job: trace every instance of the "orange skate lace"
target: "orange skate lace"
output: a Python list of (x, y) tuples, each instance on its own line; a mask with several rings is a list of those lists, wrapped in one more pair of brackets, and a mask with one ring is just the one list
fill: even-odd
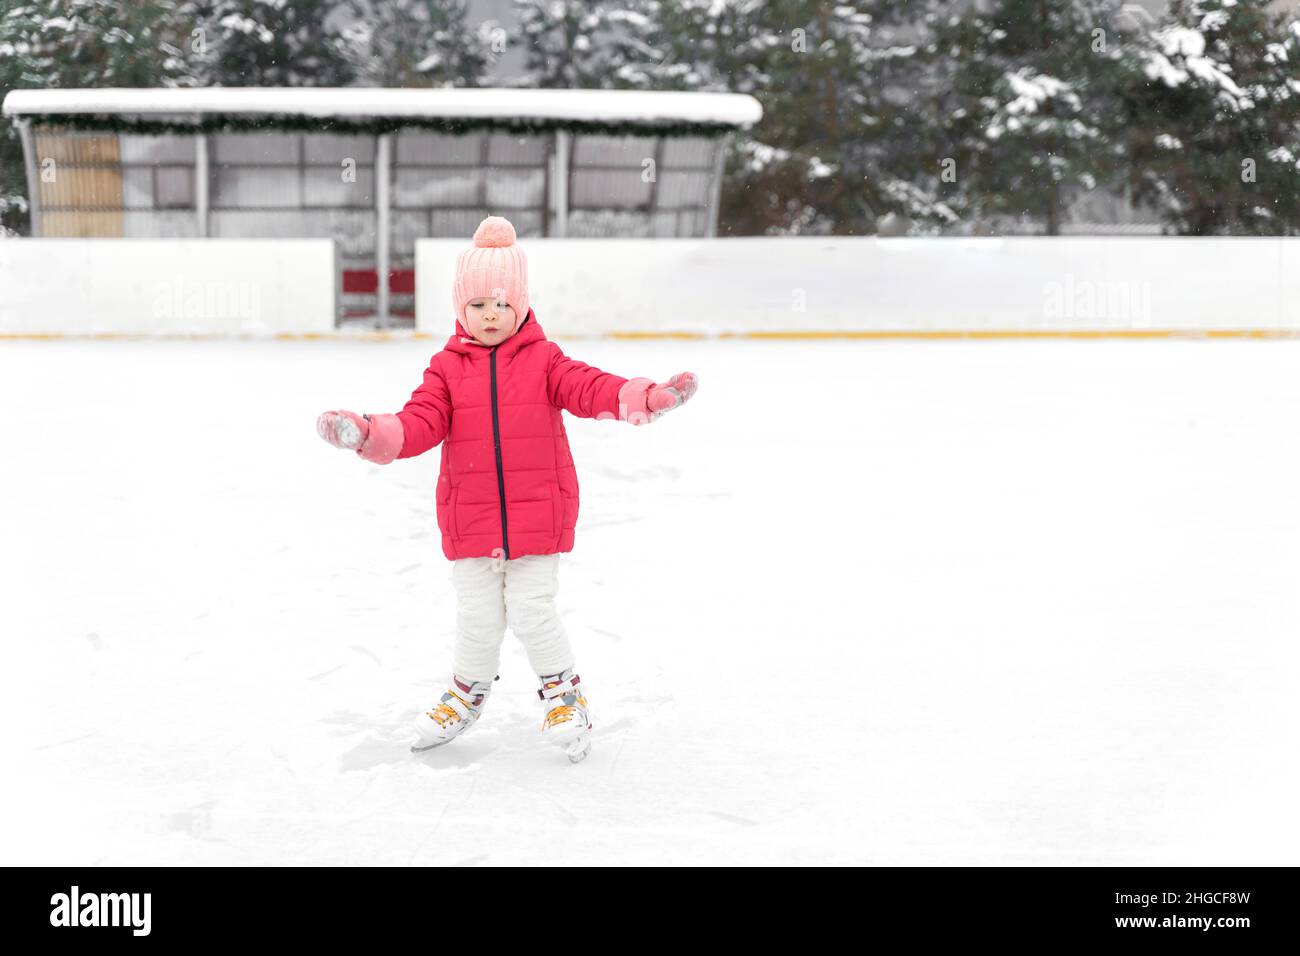
[(571, 719), (574, 709), (571, 705), (561, 705), (551, 710), (546, 716), (544, 722), (544, 726), (555, 726)]
[[(429, 716), (433, 718), (440, 726), (444, 726), (448, 720), (459, 720), (461, 715), (457, 712), (446, 703), (440, 703), (436, 708), (428, 712)], [(453, 694), (457, 699), (469, 706), (467, 702), (457, 694)]]
[[(545, 716), (543, 727), (552, 727), (571, 720), (574, 714), (575, 708), (571, 705), (560, 704), (550, 710)], [(577, 695), (576, 699), (581, 706), (586, 707), (586, 702), (584, 697)]]

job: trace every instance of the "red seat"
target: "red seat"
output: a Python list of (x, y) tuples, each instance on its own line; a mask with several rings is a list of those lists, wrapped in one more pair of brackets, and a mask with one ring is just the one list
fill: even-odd
[[(342, 291), (347, 294), (376, 294), (378, 290), (377, 270), (373, 269), (345, 269), (342, 275)], [(396, 269), (389, 272), (389, 288), (391, 293), (402, 295), (413, 295), (415, 290), (415, 273), (413, 269)]]

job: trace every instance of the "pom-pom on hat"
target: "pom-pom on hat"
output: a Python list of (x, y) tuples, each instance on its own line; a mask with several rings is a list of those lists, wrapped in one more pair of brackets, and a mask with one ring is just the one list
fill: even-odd
[(517, 327), (527, 315), (529, 305), (526, 258), (522, 249), (517, 245), (515, 228), (506, 218), (488, 215), (478, 226), (473, 237), (474, 246), (458, 254), (452, 295), (457, 320), (468, 330), (464, 308), (471, 299), (501, 295), (517, 314)]

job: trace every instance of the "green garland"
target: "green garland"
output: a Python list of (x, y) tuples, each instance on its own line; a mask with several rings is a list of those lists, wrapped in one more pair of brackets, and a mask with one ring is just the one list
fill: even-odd
[(113, 114), (40, 114), (27, 117), (35, 128), (59, 128), (150, 135), (279, 130), (340, 133), (347, 135), (380, 135), (407, 129), (429, 130), (451, 135), (464, 135), (484, 130), (522, 135), (535, 135), (561, 130), (570, 132), (612, 136), (715, 137), (734, 131), (737, 127), (724, 123), (667, 123), (658, 121), (530, 120), (489, 117), (378, 117), (362, 120), (307, 116), (298, 114), (269, 114), (258, 116), (243, 114), (211, 114), (191, 123), (137, 118)]

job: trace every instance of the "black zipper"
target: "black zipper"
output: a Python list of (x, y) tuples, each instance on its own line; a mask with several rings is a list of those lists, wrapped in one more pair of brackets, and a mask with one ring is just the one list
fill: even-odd
[(490, 374), (491, 406), (493, 426), (495, 457), (500, 503), (500, 510), (503, 538), (504, 559), (509, 561), (509, 553), (505, 494), (501, 450), (497, 390), (496, 359), (496, 346), (493, 346), (490, 353)]

